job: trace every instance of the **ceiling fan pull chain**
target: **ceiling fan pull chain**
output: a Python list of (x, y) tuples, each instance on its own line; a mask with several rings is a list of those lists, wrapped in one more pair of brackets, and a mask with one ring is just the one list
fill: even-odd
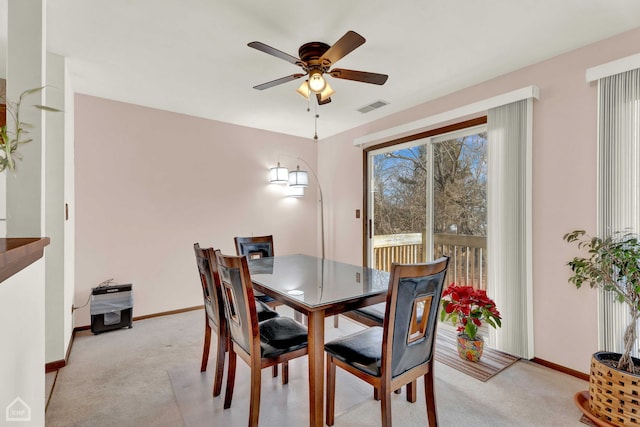
[(315, 106), (314, 125), (314, 138), (313, 138), (316, 142), (318, 141), (317, 128), (317, 123), (319, 116), (317, 110), (318, 106), (316, 102)]

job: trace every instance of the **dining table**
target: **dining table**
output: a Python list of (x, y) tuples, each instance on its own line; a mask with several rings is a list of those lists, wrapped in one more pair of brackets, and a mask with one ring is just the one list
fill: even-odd
[(318, 427), (323, 426), (324, 402), (324, 353), (325, 317), (336, 315), (358, 308), (386, 301), (389, 273), (375, 269), (302, 254), (293, 254), (280, 256), (252, 259), (248, 262), (253, 288), (307, 316), (308, 334), (309, 406), (309, 426)]

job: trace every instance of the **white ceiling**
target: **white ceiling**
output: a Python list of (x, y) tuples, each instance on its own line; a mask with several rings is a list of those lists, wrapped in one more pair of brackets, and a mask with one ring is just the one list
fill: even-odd
[[(245, 0), (47, 0), (47, 50), (67, 57), (75, 92), (303, 137), (313, 137), (313, 114), (307, 111), (307, 102), (295, 92), (302, 79), (261, 91), (253, 89), (255, 85), (298, 72), (299, 67), (246, 46), (248, 42), (259, 41), (297, 57), (300, 44), (312, 41), (321, 41), (331, 45), (350, 29), (366, 37), (366, 43), (339, 61), (335, 67), (389, 74), (389, 79), (384, 86), (328, 78), (336, 92), (330, 104), (319, 107), (318, 137), (322, 139), (393, 113), (625, 31), (640, 26), (640, 0), (328, 0), (312, 2), (305, 0), (249, 1)], [(0, 1), (0, 52), (6, 51), (6, 0)], [(389, 105), (365, 115), (356, 110), (378, 100), (388, 101)], [(5, 55), (0, 55), (0, 74), (5, 68)]]

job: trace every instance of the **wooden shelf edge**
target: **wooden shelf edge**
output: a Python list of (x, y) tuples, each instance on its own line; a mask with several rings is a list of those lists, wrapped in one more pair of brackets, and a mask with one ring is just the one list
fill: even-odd
[(46, 237), (40, 238), (0, 238), (0, 283), (33, 263), (42, 257), (44, 252), (44, 247), (50, 244), (50, 238)]

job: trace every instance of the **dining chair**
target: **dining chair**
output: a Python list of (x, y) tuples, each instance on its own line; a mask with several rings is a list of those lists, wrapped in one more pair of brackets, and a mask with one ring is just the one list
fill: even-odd
[[(273, 257), (275, 253), (273, 247), (273, 235), (268, 235), (266, 236), (236, 237), (234, 239), (236, 250), (236, 255), (241, 256), (243, 255), (250, 259), (269, 257)], [(282, 304), (281, 303), (266, 295), (254, 291), (256, 298), (272, 307), (275, 307)]]
[(324, 344), (327, 358), (326, 425), (334, 425), (336, 378), (336, 366), (341, 368), (374, 386), (380, 396), (382, 427), (392, 426), (391, 405), (391, 392), (407, 384), (407, 400), (411, 394), (415, 398), (415, 380), (422, 376), (424, 380), (426, 406), (429, 425), (433, 427), (437, 425), (437, 417), (433, 378), (435, 336), (437, 327), (438, 313), (449, 258), (443, 257), (433, 262), (422, 264), (393, 264), (391, 270), (383, 326), (374, 326)]
[[(234, 241), (236, 249), (236, 255), (241, 256), (245, 256), (249, 259), (256, 259), (275, 256), (273, 238), (272, 234), (264, 236), (235, 237)], [(254, 290), (254, 295), (256, 299), (274, 309), (283, 304), (269, 296)], [(272, 369), (272, 376), (277, 378), (278, 372), (278, 366), (274, 365)], [(301, 322), (301, 316), (299, 312), (294, 312), (294, 319)], [(288, 368), (286, 361), (283, 365), (283, 370)]]
[[(222, 296), (222, 292), (214, 249), (210, 248), (201, 248), (198, 242), (193, 245), (202, 289), (205, 312), (205, 332), (201, 366), (201, 373), (207, 370), (211, 340), (211, 332), (212, 328), (217, 336), (216, 353), (216, 360), (214, 376), (213, 396), (217, 397), (221, 391), (223, 376), (225, 356), (230, 343)], [(280, 315), (276, 312), (270, 309), (266, 304), (258, 303), (258, 318), (261, 322)]]
[(213, 248), (201, 248), (199, 243), (194, 243), (194, 250), (203, 293), (205, 312), (205, 329), (204, 344), (201, 365), (201, 372), (206, 372), (209, 356), (211, 337), (211, 330), (213, 328), (217, 337), (216, 354), (216, 362), (214, 375), (213, 396), (215, 397), (219, 395), (221, 391), (224, 367), (225, 355), (229, 345), (229, 339), (222, 299), (221, 289), (217, 271), (214, 252)]
[[(267, 235), (265, 236), (237, 237), (234, 238), (237, 256), (244, 255), (251, 259), (267, 257), (274, 257), (275, 255), (273, 240), (273, 235)], [(274, 308), (283, 304), (271, 298), (271, 297), (255, 291), (253, 292), (259, 300)], [(295, 320), (306, 324), (306, 320), (301, 313), (294, 311), (294, 316)]]
[[(259, 322), (255, 308), (256, 303), (246, 257), (225, 255), (216, 250), (216, 254), (222, 287), (222, 291), (227, 322), (231, 338), (224, 406), (225, 410), (231, 406), (236, 374), (236, 354), (251, 367), (250, 391), (249, 426), (257, 426), (259, 417), (261, 386), (261, 370), (308, 354), (307, 330), (304, 326), (290, 318), (282, 316)], [(283, 385), (288, 383), (288, 369), (283, 369), (282, 378)]]
[[(376, 326), (383, 327), (386, 308), (386, 302), (376, 304), (360, 308), (347, 312), (341, 314), (341, 315), (365, 326), (370, 327)], [(407, 388), (407, 400), (411, 403), (415, 403), (416, 399), (415, 393), (409, 393), (417, 388), (414, 380)], [(380, 400), (378, 389), (374, 387), (374, 400)], [(395, 394), (401, 394), (401, 387), (395, 390)], [(334, 326), (337, 327), (337, 322), (334, 321)], [(416, 319), (416, 321), (420, 321), (420, 319)]]

